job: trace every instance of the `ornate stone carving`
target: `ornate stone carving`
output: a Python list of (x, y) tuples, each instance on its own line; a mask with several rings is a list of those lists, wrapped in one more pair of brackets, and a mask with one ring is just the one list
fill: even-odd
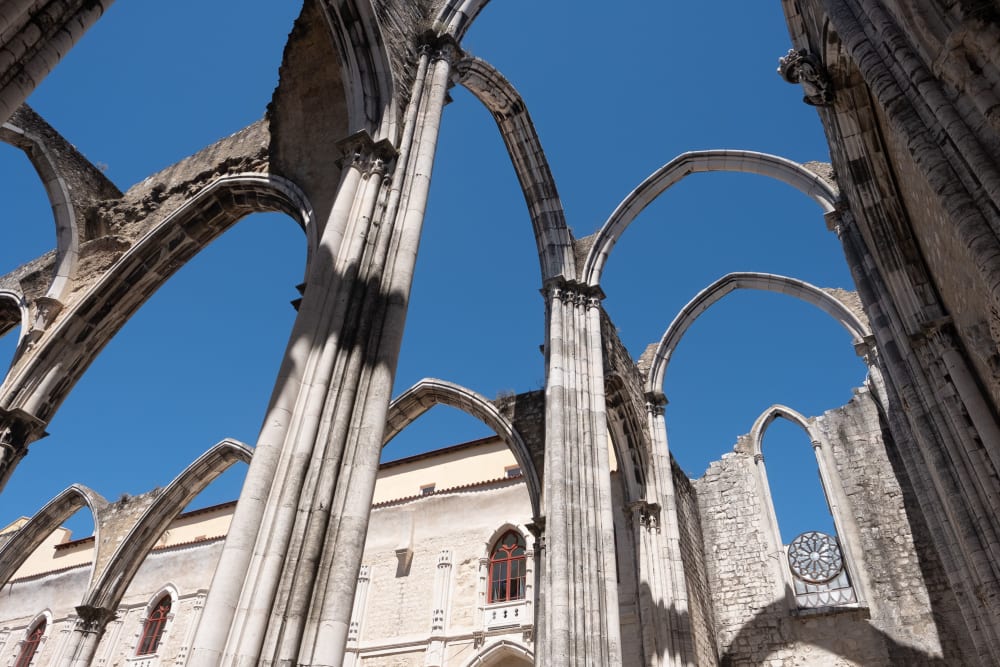
[(82, 605), (75, 608), (78, 617), (75, 624), (75, 630), (87, 634), (102, 633), (108, 622), (115, 618), (116, 614), (114, 610), (87, 605)]
[(815, 106), (828, 106), (833, 103), (834, 95), (830, 76), (816, 55), (804, 49), (798, 51), (791, 49), (785, 56), (779, 59), (778, 72), (787, 82), (801, 84), (805, 93), (803, 102)]
[(843, 559), (835, 537), (816, 531), (811, 531), (802, 534), (795, 538), (788, 546), (788, 553), (789, 565), (794, 575), (806, 582), (815, 584), (829, 581), (838, 575), (843, 569)]
[(638, 520), (639, 525), (654, 531), (659, 530), (660, 516), (661, 505), (654, 503), (650, 503), (644, 500), (639, 500), (629, 504), (628, 508), (631, 512), (633, 517)]

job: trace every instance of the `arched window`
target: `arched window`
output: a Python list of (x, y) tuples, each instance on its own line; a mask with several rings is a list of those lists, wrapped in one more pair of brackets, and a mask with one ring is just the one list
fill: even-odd
[(503, 534), (496, 542), (491, 552), (489, 568), (489, 578), (488, 603), (497, 603), (523, 599), (525, 595), (526, 563), (525, 546), (522, 536), (514, 530), (510, 530)]
[(22, 645), (16, 661), (13, 667), (28, 667), (32, 662), (39, 647), (45, 632), (47, 623), (44, 617), (30, 630)]
[(157, 651), (166, 627), (168, 616), (171, 610), (171, 598), (169, 594), (164, 594), (147, 616), (135, 655), (139, 656), (153, 654)]

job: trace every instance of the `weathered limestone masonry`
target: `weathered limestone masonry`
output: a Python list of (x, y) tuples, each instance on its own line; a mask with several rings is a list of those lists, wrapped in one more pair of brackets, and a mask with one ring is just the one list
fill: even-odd
[[(154, 291), (210, 242), (253, 211), (284, 211), (303, 227), (309, 248), (303, 297), (212, 586), (192, 581), (188, 619), (179, 663), (202, 666), (389, 664), (481, 664), (529, 655), (525, 636), (515, 653), (480, 654), (473, 617), (490, 609), (452, 606), (453, 581), (485, 591), (484, 567), (453, 558), (461, 536), (427, 539), (419, 565), (426, 610), (410, 601), (391, 609), (380, 595), (393, 559), (364, 548), (382, 444), (432, 405), (452, 405), (480, 419), (510, 448), (522, 472), (528, 503), (516, 505), (532, 542), (533, 657), (541, 665), (685, 667), (696, 664), (1000, 664), (1000, 95), (1000, 11), (991, 3), (961, 0), (940, 7), (915, 0), (783, 0), (794, 47), (779, 69), (818, 109), (831, 145), (832, 167), (742, 150), (695, 150), (668, 161), (639, 185), (591, 238), (574, 240), (525, 100), (493, 66), (462, 53), (461, 40), (488, 0), (306, 0), (287, 43), (273, 100), (261, 120), (121, 192), (23, 102), (111, 0), (8, 0), (0, 9), (0, 139), (24, 150), (42, 179), (54, 209), (57, 248), (0, 279), (0, 334), (21, 327), (18, 349), (0, 388), (0, 489), (92, 361)], [(428, 378), (389, 403), (443, 109), (455, 83), (464, 85), (491, 111), (512, 160), (535, 232), (545, 319), (545, 392), (489, 400), (472, 390)], [(603, 268), (617, 240), (646, 206), (693, 172), (747, 171), (781, 180), (814, 200), (843, 245), (859, 296), (768, 273), (730, 273), (695, 295), (636, 365), (601, 307)], [(694, 319), (736, 288), (768, 290), (804, 300), (828, 313), (849, 332), (871, 375), (846, 407), (809, 419), (780, 404), (765, 412), (737, 447), (694, 483), (681, 474), (670, 456), (663, 382), (673, 350)], [(163, 490), (111, 504), (80, 484), (65, 490), (0, 546), (0, 581), (5, 581), (68, 515), (85, 505), (96, 515), (96, 564), (73, 613), (59, 619), (58, 665), (76, 667), (134, 657), (98, 653), (103, 636), (120, 632), (122, 616), (133, 612), (124, 593), (153, 546), (190, 498), (233, 462), (251, 460), (248, 446), (223, 439)], [(809, 434), (836, 527), (840, 562), (837, 583), (794, 580), (772, 507), (760, 440), (776, 417), (796, 422)], [(364, 657), (358, 616), (367, 608), (400, 614), (400, 634), (430, 624), (428, 648)], [(442, 499), (421, 506), (446, 510)]]
[(1000, 544), (998, 471), (1000, 467), (998, 346), (1000, 303), (1000, 147), (996, 115), (998, 11), (994, 3), (959, 2), (938, 6), (904, 0), (814, 0), (784, 3), (795, 48), (818, 65), (803, 77), (807, 91), (826, 90), (819, 109), (844, 197), (829, 221), (841, 236), (881, 354), (889, 403), (887, 416), (905, 468), (982, 664), (1000, 663)]
[[(863, 389), (845, 406), (812, 420), (818, 440), (813, 443), (819, 456), (828, 451), (835, 462), (847, 506), (839, 509), (856, 524), (837, 523), (846, 558), (855, 558), (852, 581), (862, 605), (829, 610), (796, 609), (787, 599), (784, 553), (774, 555), (772, 539), (768, 536), (769, 496), (757, 473), (767, 460), (756, 457), (749, 436), (742, 436), (734, 452), (713, 463), (703, 477), (691, 483), (699, 504), (706, 551), (705, 562), (722, 664), (785, 664), (834, 665), (844, 664), (887, 665), (911, 664), (920, 665), (969, 664), (975, 660), (966, 637), (953, 595), (945, 586), (939, 559), (926, 542), (926, 528), (911, 516), (915, 509), (892, 465), (875, 399)], [(853, 554), (848, 541), (860, 547)]]

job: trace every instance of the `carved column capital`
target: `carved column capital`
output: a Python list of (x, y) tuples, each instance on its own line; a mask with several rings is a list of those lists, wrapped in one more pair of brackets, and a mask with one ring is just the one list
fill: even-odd
[(668, 404), (668, 399), (662, 391), (651, 391), (645, 393), (646, 407), (648, 413), (657, 417), (663, 417), (666, 405)]
[(543, 295), (551, 301), (559, 300), (563, 303), (590, 308), (598, 308), (605, 297), (603, 292), (599, 286), (592, 286), (585, 283), (558, 278), (547, 282), (542, 291)]
[(44, 423), (35, 417), (20, 409), (8, 410), (0, 409), (0, 490), (2, 488), (19, 461), (27, 454), (29, 444), (47, 435), (44, 430)]
[(389, 139), (374, 140), (367, 130), (360, 130), (339, 141), (337, 145), (341, 152), (341, 156), (338, 160), (338, 165), (342, 168), (353, 166), (363, 170), (375, 173), (383, 173), (394, 160), (398, 152)]
[(85, 634), (98, 634), (103, 633), (104, 629), (108, 622), (114, 619), (116, 615), (115, 611), (110, 609), (88, 605), (82, 605), (75, 608), (78, 617), (75, 623), (75, 630)]
[(785, 81), (802, 85), (805, 95), (802, 100), (808, 104), (815, 106), (829, 106), (833, 104), (834, 94), (831, 78), (819, 58), (813, 53), (805, 49), (797, 50), (791, 49), (784, 57), (780, 58), (778, 72)]
[(650, 503), (644, 500), (639, 500), (631, 503), (627, 506), (634, 520), (637, 519), (639, 524), (649, 530), (655, 531), (659, 531), (661, 505), (654, 503)]

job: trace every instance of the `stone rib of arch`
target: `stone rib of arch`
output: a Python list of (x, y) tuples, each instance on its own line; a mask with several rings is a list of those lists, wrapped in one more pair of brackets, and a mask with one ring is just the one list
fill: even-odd
[(66, 286), (75, 274), (79, 255), (79, 235), (75, 211), (66, 182), (59, 176), (56, 166), (56, 162), (41, 139), (8, 122), (0, 126), (0, 140), (21, 149), (31, 162), (42, 181), (53, 212), (56, 231), (56, 250), (55, 271), (46, 296), (58, 299)]
[(507, 658), (519, 658), (525, 661), (524, 664), (534, 664), (534, 655), (529, 649), (509, 640), (502, 639), (491, 644), (465, 663), (463, 667), (486, 667), (500, 662)]
[(872, 335), (870, 328), (841, 302), (820, 288), (804, 281), (781, 275), (755, 272), (734, 272), (724, 276), (700, 292), (684, 306), (665, 331), (656, 348), (647, 380), (646, 390), (650, 392), (662, 391), (666, 370), (676, 346), (693, 323), (714, 304), (733, 291), (744, 289), (767, 291), (792, 296), (821, 309), (832, 317), (851, 334), (855, 344), (859, 344)]
[(437, 23), (443, 27), (444, 32), (459, 40), (463, 37), (473, 21), (487, 4), (490, 0), (448, 0), (438, 13)]
[(19, 344), (27, 332), (29, 313), (27, 305), (22, 295), (12, 290), (0, 289), (0, 336), (4, 336), (12, 327), (20, 325)]
[(136, 572), (169, 525), (197, 495), (226, 470), (239, 461), (249, 463), (252, 456), (252, 448), (237, 440), (225, 439), (212, 447), (191, 464), (169, 484), (146, 510), (98, 573), (99, 562), (95, 568), (96, 581), (91, 588), (84, 604), (109, 609), (116, 609)]
[[(294, 218), (307, 232), (307, 238), (315, 238), (313, 212), (305, 196), (291, 181), (278, 176), (258, 173), (244, 173), (219, 177), (185, 202), (137, 241), (89, 290), (82, 300), (69, 306), (47, 334), (44, 343), (35, 348), (30, 361), (19, 369), (16, 376), (8, 378), (0, 404), (5, 404), (4, 396), (18, 396), (18, 408), (46, 422), (89, 364), (125, 323), (172, 274), (206, 247), (210, 241), (229, 229), (242, 218), (254, 212), (281, 211)], [(61, 378), (56, 394), (43, 393), (46, 377), (55, 365), (73, 369), (74, 376)], [(60, 349), (60, 354), (44, 354), (44, 350)], [(85, 338), (87, 345), (78, 344)]]
[(527, 485), (534, 516), (539, 516), (541, 485), (528, 448), (522, 437), (509, 419), (500, 412), (493, 403), (480, 394), (454, 383), (432, 378), (424, 378), (405, 391), (390, 404), (388, 411), (383, 446), (389, 442), (407, 426), (435, 405), (446, 405), (462, 411), (478, 419), (494, 431), (510, 448), (522, 470)]
[(635, 218), (661, 194), (691, 174), (721, 171), (751, 173), (776, 179), (791, 185), (811, 198), (827, 213), (834, 212), (837, 193), (823, 178), (797, 163), (778, 156), (751, 151), (733, 150), (709, 150), (684, 153), (667, 163), (648, 177), (622, 201), (597, 233), (594, 242), (583, 267), (582, 281), (591, 286), (599, 286), (604, 267), (614, 245)]
[(84, 505), (88, 506), (93, 516), (95, 533), (95, 543), (100, 544), (100, 532), (99, 512), (109, 504), (101, 495), (86, 486), (75, 484), (68, 487), (52, 499), (29, 520), (0, 550), (0, 585), (6, 583), (51, 533), (58, 528), (71, 516)]
[(565, 220), (564, 210), (553, 177), (536, 131), (523, 99), (506, 78), (484, 60), (469, 57), (456, 62), (455, 69), (461, 83), (489, 109), (497, 123), (519, 181), (531, 218), (538, 251), (543, 282), (558, 276), (575, 276), (573, 241)]
[(752, 455), (757, 456), (762, 456), (762, 442), (764, 434), (769, 426), (778, 418), (783, 418), (801, 427), (810, 439), (815, 442), (816, 438), (808, 419), (800, 413), (782, 404), (774, 404), (762, 413), (755, 421), (751, 431), (751, 439)]

